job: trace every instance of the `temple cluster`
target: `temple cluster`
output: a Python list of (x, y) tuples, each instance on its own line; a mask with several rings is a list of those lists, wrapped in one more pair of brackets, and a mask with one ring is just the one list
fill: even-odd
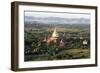
[(46, 36), (43, 41), (47, 43), (48, 45), (55, 44), (59, 46), (60, 48), (64, 48), (64, 41), (63, 40), (59, 35), (56, 29), (57, 28), (55, 28), (51, 36), (46, 39)]

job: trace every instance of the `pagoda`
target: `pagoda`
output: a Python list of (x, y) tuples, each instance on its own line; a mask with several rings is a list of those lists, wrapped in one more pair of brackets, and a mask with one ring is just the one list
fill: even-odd
[(57, 41), (59, 38), (59, 34), (57, 32), (56, 27), (53, 32), (51, 37), (48, 38), (47, 43), (48, 43), (52, 42), (57, 43)]

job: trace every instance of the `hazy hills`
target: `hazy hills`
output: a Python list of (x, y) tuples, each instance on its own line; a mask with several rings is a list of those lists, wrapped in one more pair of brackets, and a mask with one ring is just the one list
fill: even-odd
[(84, 18), (71, 18), (73, 17), (69, 18), (55, 17), (43, 17), (29, 16), (25, 16), (25, 23), (32, 24), (36, 23), (37, 24), (47, 24), (45, 25), (50, 24), (56, 24), (54, 25), (59, 24), (72, 24), (70, 25), (77, 24), (83, 24), (87, 25), (90, 24), (90, 19)]

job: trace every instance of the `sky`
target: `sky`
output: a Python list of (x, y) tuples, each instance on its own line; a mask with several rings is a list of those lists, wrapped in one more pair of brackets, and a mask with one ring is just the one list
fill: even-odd
[(61, 13), (59, 12), (55, 13), (57, 12), (44, 12), (40, 11), (42, 12), (36, 11), (25, 11), (25, 16), (30, 16), (43, 17), (50, 17), (48, 16), (53, 17), (57, 17), (70, 18), (90, 18), (90, 14), (89, 13), (85, 14), (87, 13), (80, 13), (82, 14), (78, 13), (66, 12)]

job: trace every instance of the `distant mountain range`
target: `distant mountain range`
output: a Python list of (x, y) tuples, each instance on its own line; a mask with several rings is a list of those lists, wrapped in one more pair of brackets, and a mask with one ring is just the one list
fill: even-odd
[(55, 17), (43, 17), (29, 16), (25, 16), (25, 22), (31, 24), (37, 23), (38, 24), (72, 24), (70, 25), (77, 24), (86, 24), (86, 25), (90, 24), (90, 19), (86, 18), (72, 18), (74, 17), (69, 18)]

